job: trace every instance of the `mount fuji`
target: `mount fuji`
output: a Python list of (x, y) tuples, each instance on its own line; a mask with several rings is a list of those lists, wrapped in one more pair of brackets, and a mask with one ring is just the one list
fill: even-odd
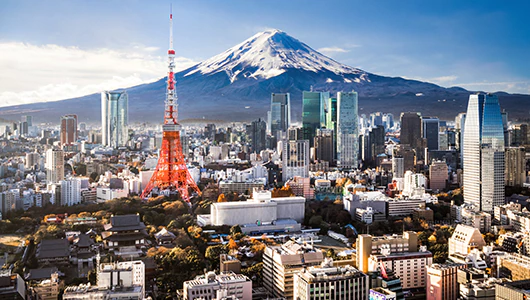
[[(237, 45), (192, 67), (176, 73), (179, 113), (179, 119), (203, 119), (233, 121), (248, 121), (265, 116), (270, 107), (270, 93), (291, 93), (292, 119), (300, 121), (302, 90), (327, 91), (332, 92), (356, 90), (359, 94), (359, 114), (377, 111), (391, 112), (397, 117), (402, 111), (418, 111), (425, 115), (437, 116), (443, 119), (453, 119), (458, 113), (466, 110), (468, 97), (471, 92), (459, 87), (444, 88), (431, 83), (397, 77), (387, 77), (374, 74), (342, 64), (320, 53), (304, 43), (279, 30), (269, 30), (257, 34)], [(98, 93), (82, 97), (52, 102), (30, 104), (0, 108), (0, 118), (13, 119), (25, 114), (33, 114), (35, 120), (58, 122), (60, 115), (76, 113), (80, 121), (100, 123), (100, 97)], [(127, 88), (129, 99), (129, 120), (136, 122), (161, 122), (163, 114), (166, 83), (166, 77), (155, 82)], [(511, 94), (498, 92), (501, 107), (509, 112), (510, 118), (527, 118), (529, 111), (520, 108), (521, 101), (530, 101), (530, 95)]]

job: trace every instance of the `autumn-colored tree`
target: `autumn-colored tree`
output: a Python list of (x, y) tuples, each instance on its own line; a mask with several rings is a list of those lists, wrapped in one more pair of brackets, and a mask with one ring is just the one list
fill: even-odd
[(222, 193), (218, 196), (217, 201), (218, 202), (227, 202), (225, 195)]
[(271, 193), (271, 197), (274, 198), (285, 197), (289, 197), (296, 196), (289, 185), (286, 185), (281, 188), (274, 188), (272, 192)]
[(228, 246), (230, 250), (237, 250), (238, 248), (238, 246), (236, 242), (231, 238), (229, 241)]

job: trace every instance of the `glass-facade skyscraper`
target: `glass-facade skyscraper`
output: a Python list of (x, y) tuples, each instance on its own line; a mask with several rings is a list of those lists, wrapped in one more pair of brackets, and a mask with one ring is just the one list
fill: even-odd
[(337, 92), (337, 154), (338, 166), (350, 169), (357, 167), (359, 148), (358, 135), (359, 137), (358, 105), (358, 94), (355, 92)]
[(426, 141), (426, 145), (429, 150), (439, 150), (439, 136), (440, 122), (438, 118), (428, 117), (422, 117), (422, 136)]
[(312, 147), (314, 142), (314, 137), (316, 133), (316, 129), (318, 129), (326, 126), (326, 118), (325, 105), (329, 98), (329, 92), (310, 92), (304, 91), (303, 94), (302, 121), (303, 139), (310, 141), (310, 147)]
[(500, 107), (497, 96), (489, 94), (476, 94), (470, 95), (465, 123), (463, 142), (463, 166), (464, 202), (469, 205), (476, 211), (493, 212), (495, 206), (504, 204), (505, 158), (503, 123)]
[(290, 125), (291, 120), (290, 109), (290, 93), (272, 93), (271, 98), (270, 128), (271, 134), (277, 138), (281, 138), (278, 135), (278, 131), (283, 133), (287, 131)]
[(109, 91), (101, 92), (102, 118), (102, 145), (115, 148), (126, 146), (128, 139), (128, 94), (124, 91), (119, 92)]

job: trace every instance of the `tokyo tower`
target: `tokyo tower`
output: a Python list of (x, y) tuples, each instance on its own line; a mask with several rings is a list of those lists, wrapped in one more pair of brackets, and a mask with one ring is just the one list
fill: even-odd
[(149, 182), (141, 194), (141, 198), (144, 199), (148, 197), (153, 189), (174, 191), (178, 192), (183, 200), (189, 202), (190, 200), (190, 189), (200, 195), (200, 191), (190, 174), (187, 168), (184, 156), (182, 152), (182, 147), (180, 137), (180, 130), (181, 126), (178, 122), (178, 112), (177, 95), (175, 87), (174, 71), (175, 65), (174, 59), (175, 53), (173, 46), (172, 13), (170, 15), (170, 40), (168, 54), (168, 75), (163, 130), (162, 145), (160, 150), (158, 164)]

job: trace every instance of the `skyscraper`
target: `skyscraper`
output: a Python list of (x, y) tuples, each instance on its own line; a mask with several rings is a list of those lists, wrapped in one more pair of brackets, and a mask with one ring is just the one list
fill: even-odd
[(334, 165), (334, 152), (335, 154), (334, 143), (333, 130), (329, 129), (318, 129), (316, 134), (314, 143), (315, 153), (315, 159), (319, 161), (327, 161), (330, 165)]
[(401, 125), (400, 144), (405, 145), (409, 145), (412, 149), (416, 149), (421, 148), (422, 143), (421, 138), (421, 117), (419, 113), (413, 112), (406, 112), (401, 114)]
[(283, 133), (287, 131), (290, 125), (290, 93), (272, 93), (271, 98), (271, 107), (270, 124), (270, 128), (271, 134), (277, 138), (281, 138), (278, 135), (278, 131)]
[(64, 153), (62, 150), (52, 149), (48, 149), (46, 152), (46, 157), (45, 166), (47, 178), (47, 183), (57, 183), (64, 179)]
[(422, 117), (422, 136), (426, 141), (426, 145), (429, 150), (439, 150), (439, 133), (440, 123), (438, 118), (428, 117)]
[(304, 177), (304, 178), (309, 176), (309, 166), (310, 160), (309, 145), (309, 141), (305, 140), (289, 140), (283, 142), (282, 147), (282, 170), (283, 180), (286, 181), (296, 176)]
[(249, 125), (247, 127), (247, 134), (251, 140), (252, 152), (259, 153), (266, 148), (266, 122), (260, 119), (254, 121)]
[(473, 210), (478, 211), (493, 212), (495, 206), (502, 205), (504, 201), (505, 168), (504, 135), (503, 122), (500, 107), (497, 96), (489, 94), (477, 94), (470, 95), (466, 117), (463, 144), (464, 196), (464, 202), (472, 206)]
[(70, 145), (74, 143), (77, 139), (77, 115), (66, 115), (61, 117), (61, 121), (60, 134), (61, 145)]
[(328, 100), (329, 96), (329, 92), (310, 92), (304, 91), (303, 94), (302, 120), (303, 136), (304, 140), (309, 140), (311, 148), (313, 146), (314, 138), (316, 133), (316, 129), (321, 128), (326, 126), (326, 122), (325, 105)]
[(102, 145), (116, 148), (126, 146), (128, 139), (128, 94), (124, 91), (120, 92), (106, 91), (101, 93), (102, 115)]
[(343, 168), (357, 168), (359, 150), (358, 135), (359, 137), (358, 106), (358, 93), (353, 91), (351, 92), (337, 92), (337, 157), (338, 165)]

